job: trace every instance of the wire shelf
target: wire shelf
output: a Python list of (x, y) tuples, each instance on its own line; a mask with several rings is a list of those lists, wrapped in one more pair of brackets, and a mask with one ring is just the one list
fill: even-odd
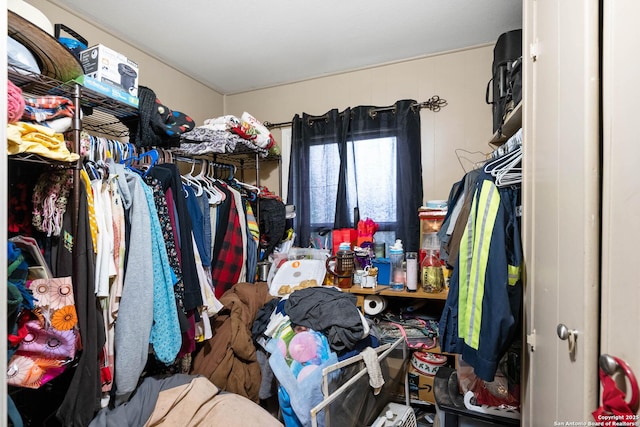
[[(95, 132), (120, 138), (128, 136), (129, 130), (126, 123), (136, 120), (138, 116), (138, 109), (81, 86), (81, 92), (80, 101), (83, 113), (82, 122), (82, 128)], [(9, 65), (8, 70), (8, 77), (15, 85), (21, 89), (26, 96), (39, 96), (56, 95), (63, 96), (73, 99), (77, 83), (72, 81), (64, 83), (43, 75), (34, 73)]]

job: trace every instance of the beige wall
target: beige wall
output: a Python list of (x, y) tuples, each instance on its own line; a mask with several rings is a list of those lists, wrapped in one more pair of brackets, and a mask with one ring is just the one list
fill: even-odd
[[(491, 107), (485, 103), (485, 92), (487, 83), (491, 77), (491, 64), (493, 56), (493, 46), (483, 46), (478, 48), (438, 55), (420, 59), (275, 87), (225, 97), (225, 114), (239, 115), (246, 110), (259, 120), (274, 123), (290, 121), (296, 113), (305, 112), (314, 115), (321, 115), (333, 108), (341, 109), (363, 105), (387, 106), (400, 99), (413, 99), (419, 102), (425, 101), (435, 95), (447, 100), (448, 105), (439, 112), (435, 113), (425, 109), (421, 110), (422, 136), (422, 158), (425, 199), (446, 199), (452, 184), (461, 178), (464, 173), (454, 150), (462, 149), (487, 153), (492, 150), (488, 143), (492, 135), (492, 122)], [(277, 189), (278, 172), (269, 165), (264, 166), (260, 181), (273, 190)], [(273, 130), (274, 138), (281, 140), (279, 130)], [(482, 157), (477, 154), (466, 156), (475, 161)], [(468, 168), (472, 163), (467, 161), (464, 165)]]
[(101, 44), (123, 54), (138, 64), (140, 73), (139, 84), (151, 88), (162, 102), (173, 110), (184, 112), (193, 118), (197, 124), (202, 124), (204, 119), (222, 115), (223, 103), (223, 96), (219, 93), (198, 82), (122, 40), (115, 37), (97, 27), (92, 23), (81, 19), (56, 5), (54, 1), (44, 0), (26, 0), (43, 12), (52, 23), (61, 23), (71, 28), (88, 40), (90, 46)]

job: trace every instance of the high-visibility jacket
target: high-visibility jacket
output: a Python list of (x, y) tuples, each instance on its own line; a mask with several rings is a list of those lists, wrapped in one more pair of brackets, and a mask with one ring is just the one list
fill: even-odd
[(461, 354), (464, 361), (474, 367), (475, 375), (487, 381), (493, 381), (499, 360), (514, 339), (519, 321), (522, 301), (522, 287), (520, 270), (522, 261), (522, 252), (519, 227), (516, 212), (518, 189), (496, 187), (490, 175), (483, 173), (477, 181), (470, 214), (460, 241), (460, 249), (450, 282), (450, 290), (441, 318), (439, 328), (441, 351)]

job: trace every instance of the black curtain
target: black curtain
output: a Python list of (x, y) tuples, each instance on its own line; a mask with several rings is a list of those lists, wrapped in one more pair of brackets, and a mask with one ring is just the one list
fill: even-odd
[[(347, 200), (347, 153), (349, 141), (387, 137), (396, 137), (397, 185), (396, 191), (397, 207), (397, 217), (396, 238), (403, 239), (405, 251), (417, 251), (419, 247), (419, 227), (418, 210), (422, 203), (423, 193), (421, 159), (420, 119), (419, 108), (414, 100), (402, 100), (388, 107), (360, 106), (340, 112), (336, 108), (321, 116), (312, 116), (303, 112), (302, 117), (296, 115), (292, 121), (292, 141), (288, 191), (288, 203), (296, 206), (295, 230), (297, 235), (296, 245), (306, 246), (310, 238), (310, 205), (309, 152), (312, 145), (338, 143), (340, 163), (335, 216), (333, 228), (353, 227)], [(357, 161), (371, 161), (371, 159), (355, 159), (357, 169)]]

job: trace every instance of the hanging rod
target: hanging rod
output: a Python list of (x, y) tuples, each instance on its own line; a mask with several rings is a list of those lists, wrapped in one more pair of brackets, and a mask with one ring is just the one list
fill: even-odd
[[(437, 94), (426, 101), (412, 104), (411, 107), (415, 109), (421, 109), (426, 108), (434, 112), (440, 111), (442, 107), (448, 105), (446, 100), (441, 98)], [(292, 121), (276, 123), (266, 121), (262, 124), (269, 129), (288, 127), (292, 125)], [(395, 106), (375, 108), (369, 109), (369, 115), (371, 118), (375, 118), (378, 112), (387, 111), (395, 111)], [(317, 120), (326, 120), (329, 116), (326, 114), (321, 116), (311, 117), (308, 119), (310, 123)], [(342, 116), (343, 112), (338, 115)]]
[(220, 162), (211, 160), (204, 158), (195, 158), (177, 155), (172, 158), (176, 161), (187, 163), (200, 164), (206, 162), (210, 165), (214, 167), (227, 168), (235, 168), (237, 167), (233, 164)]

